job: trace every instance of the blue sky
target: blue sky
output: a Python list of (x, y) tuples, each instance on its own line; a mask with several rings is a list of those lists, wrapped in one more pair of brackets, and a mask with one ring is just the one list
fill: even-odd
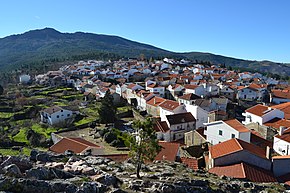
[(22, 33), (29, 30), (47, 27), (51, 27), (63, 32), (73, 32), (77, 31), (90, 32), (101, 34), (117, 35), (128, 39), (150, 44), (168, 50), (181, 52), (196, 51), (207, 52), (244, 59), (263, 60), (270, 60), (280, 62), (290, 63), (290, 1), (286, 0), (275, 1), (271, 0), (153, 0), (53, 0), (46, 1), (35, 0), (1, 0), (0, 22), (1, 28), (0, 33), (0, 37), (4, 37), (9, 35)]

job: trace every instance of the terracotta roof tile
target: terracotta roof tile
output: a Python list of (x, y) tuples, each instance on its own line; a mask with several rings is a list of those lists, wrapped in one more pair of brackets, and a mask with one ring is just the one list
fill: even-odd
[(248, 129), (236, 119), (231, 119), (233, 120), (222, 121), (239, 132), (250, 132), (250, 130)]
[(224, 175), (230, 177), (249, 180), (253, 182), (277, 182), (277, 180), (274, 176), (272, 172), (246, 163), (240, 163), (238, 164), (230, 165), (228, 166), (214, 167), (210, 169), (209, 170), (210, 173), (212, 173), (216, 174), (220, 176)]
[(199, 169), (198, 164), (198, 160), (195, 158), (185, 157), (181, 157), (181, 163), (183, 163), (188, 167), (194, 170), (198, 170)]
[(273, 109), (267, 106), (261, 105), (262, 104), (258, 104), (246, 110), (246, 112), (248, 112), (258, 116), (264, 116), (262, 115), (266, 114), (272, 110), (273, 110)]
[(285, 119), (290, 119), (290, 102), (285, 102), (287, 103), (283, 103), (278, 105), (271, 106), (271, 108), (278, 109), (284, 112), (285, 115)]
[(245, 150), (249, 152), (258, 156), (266, 159), (265, 155), (265, 150), (253, 144), (248, 143), (242, 140), (235, 138), (215, 145), (210, 147), (209, 150), (213, 159), (217, 158), (222, 157), (226, 155), (241, 151)]
[(281, 137), (279, 134), (278, 134), (274, 136), (280, 139), (290, 143), (290, 127), (284, 131)]
[(192, 93), (188, 93), (190, 94), (185, 94), (185, 95), (178, 97), (181, 99), (190, 101), (188, 100), (194, 100), (202, 98), (201, 97)]
[(255, 89), (267, 88), (267, 85), (265, 84), (260, 84), (252, 83), (247, 87)]
[(154, 130), (157, 132), (161, 132), (165, 133), (165, 132), (169, 131), (169, 128), (166, 122), (164, 121), (156, 121), (156, 122), (153, 126)]
[(281, 126), (290, 127), (290, 120), (275, 118), (263, 124), (270, 127), (272, 127), (278, 130), (280, 127)]
[(160, 97), (154, 96), (154, 97), (150, 99), (150, 100), (145, 103), (148, 105), (154, 106), (158, 106), (167, 100), (165, 99)]
[(272, 90), (271, 92), (273, 96), (274, 97), (288, 99), (290, 99), (290, 91), (288, 90)]
[(181, 105), (178, 103), (178, 102), (170, 100), (167, 100), (165, 101), (159, 105), (161, 108), (172, 111), (178, 107), (179, 106)]
[(52, 146), (50, 148), (51, 151), (58, 153), (63, 153), (68, 150), (70, 150), (74, 152), (75, 153), (80, 153), (82, 152), (89, 147), (97, 148), (101, 148), (101, 147), (97, 145), (85, 140), (81, 138), (65, 138), (67, 137), (63, 138), (58, 142)]
[(185, 87), (183, 88), (188, 89), (195, 89), (200, 86), (196, 85), (187, 84), (183, 86)]
[(174, 162), (176, 159), (177, 153), (178, 155), (179, 147), (180, 145), (178, 143), (166, 142), (161, 141), (160, 140), (159, 145), (163, 147), (162, 148), (161, 150), (156, 157), (155, 160), (165, 160)]

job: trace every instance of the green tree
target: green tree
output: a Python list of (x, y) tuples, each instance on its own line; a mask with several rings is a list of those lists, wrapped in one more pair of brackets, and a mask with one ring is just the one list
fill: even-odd
[(105, 95), (103, 99), (101, 101), (101, 105), (99, 109), (98, 110), (99, 115), (101, 124), (102, 123), (113, 123), (115, 121), (116, 117), (116, 108), (113, 103), (113, 99), (112, 95), (111, 95), (109, 90), (108, 90)]
[(0, 84), (0, 94), (1, 96), (4, 92), (4, 89)]
[(141, 178), (140, 176), (140, 172), (143, 164), (147, 161), (153, 161), (161, 149), (161, 146), (159, 146), (155, 131), (154, 131), (152, 122), (149, 118), (147, 120), (143, 122), (139, 121), (134, 121), (133, 125), (136, 130), (136, 131), (135, 135), (127, 135), (127, 139), (123, 140), (125, 141), (125, 145), (130, 148), (130, 151), (129, 156), (133, 159), (136, 164), (136, 172), (137, 178)]

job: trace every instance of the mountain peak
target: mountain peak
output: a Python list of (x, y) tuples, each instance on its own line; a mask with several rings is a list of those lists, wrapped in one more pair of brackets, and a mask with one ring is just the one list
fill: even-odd
[(46, 27), (46, 28), (41, 29), (31, 30), (27, 32), (26, 32), (23, 34), (22, 35), (23, 38), (40, 39), (52, 39), (57, 38), (57, 39), (61, 38), (62, 33), (58, 31), (53, 28)]

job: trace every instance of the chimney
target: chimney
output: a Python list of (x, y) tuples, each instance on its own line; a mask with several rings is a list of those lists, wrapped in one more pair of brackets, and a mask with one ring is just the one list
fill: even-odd
[(286, 129), (286, 127), (284, 126), (280, 126), (279, 133), (280, 136), (284, 135), (283, 134)]
[(267, 146), (266, 149), (266, 158), (268, 159), (272, 159), (271, 153), (272, 155), (272, 150), (270, 146)]
[(156, 97), (154, 97), (154, 104), (156, 104)]

